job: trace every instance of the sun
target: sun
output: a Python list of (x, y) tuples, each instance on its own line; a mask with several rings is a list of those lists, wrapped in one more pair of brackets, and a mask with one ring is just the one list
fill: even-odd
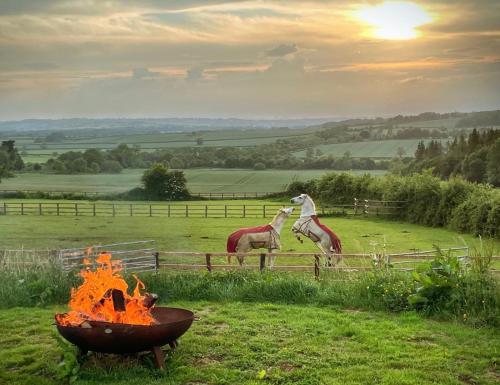
[(373, 26), (369, 33), (372, 36), (383, 39), (396, 40), (405, 40), (417, 38), (419, 34), (417, 27), (428, 23), (433, 20), (426, 11), (416, 3), (410, 2), (385, 2), (379, 5), (360, 8), (355, 13), (356, 18)]

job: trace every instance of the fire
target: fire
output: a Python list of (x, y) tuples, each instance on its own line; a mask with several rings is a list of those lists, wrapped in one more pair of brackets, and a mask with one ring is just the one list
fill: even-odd
[(67, 313), (58, 315), (57, 320), (61, 325), (72, 326), (77, 326), (86, 321), (98, 321), (142, 325), (150, 325), (156, 322), (150, 312), (146, 296), (141, 295), (140, 290), (145, 288), (144, 284), (135, 276), (137, 283), (132, 295), (127, 294), (128, 285), (119, 273), (121, 269), (120, 261), (111, 261), (111, 254), (102, 252), (96, 260), (99, 265), (95, 271), (90, 269), (91, 262), (85, 258), (84, 263), (86, 267), (79, 273), (84, 281), (78, 288), (72, 288), (69, 305), (71, 311)]

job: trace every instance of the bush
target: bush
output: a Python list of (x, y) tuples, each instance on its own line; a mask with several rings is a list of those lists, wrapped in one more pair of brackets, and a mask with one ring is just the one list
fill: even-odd
[(294, 182), (289, 185), (285, 194), (289, 197), (298, 195), (305, 192), (325, 205), (342, 203), (347, 204), (353, 204), (354, 198), (406, 202), (401, 210), (393, 211), (393, 217), (413, 223), (431, 226), (446, 226), (456, 230), (491, 237), (500, 237), (500, 191), (489, 186), (468, 182), (460, 178), (453, 178), (447, 182), (442, 181), (428, 171), (421, 174), (416, 174), (409, 176), (401, 176), (389, 175), (377, 178), (368, 175), (354, 176), (346, 173), (340, 174), (332, 173), (326, 175), (319, 179), (306, 182)]

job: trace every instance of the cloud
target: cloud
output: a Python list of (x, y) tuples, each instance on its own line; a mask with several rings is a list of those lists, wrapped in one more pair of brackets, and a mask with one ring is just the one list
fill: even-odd
[(280, 45), (275, 47), (267, 51), (266, 50), (266, 55), (270, 57), (280, 57), (297, 52), (297, 46), (294, 44), (282, 44)]
[(156, 72), (153, 72), (149, 70), (146, 68), (136, 68), (132, 70), (132, 76), (134, 79), (138, 79), (151, 78), (158, 77), (160, 74)]
[(186, 80), (194, 82), (200, 80), (204, 78), (204, 74), (205, 68), (202, 66), (194, 66), (196, 67), (189, 68), (186, 72)]

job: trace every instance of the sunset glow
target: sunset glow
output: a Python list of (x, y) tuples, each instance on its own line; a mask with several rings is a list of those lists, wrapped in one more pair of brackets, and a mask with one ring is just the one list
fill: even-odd
[(417, 38), (419, 34), (417, 27), (431, 22), (431, 17), (418, 4), (409, 2), (387, 2), (376, 6), (364, 7), (356, 12), (356, 17), (372, 26), (371, 34), (375, 37), (383, 39), (396, 40), (404, 40)]

